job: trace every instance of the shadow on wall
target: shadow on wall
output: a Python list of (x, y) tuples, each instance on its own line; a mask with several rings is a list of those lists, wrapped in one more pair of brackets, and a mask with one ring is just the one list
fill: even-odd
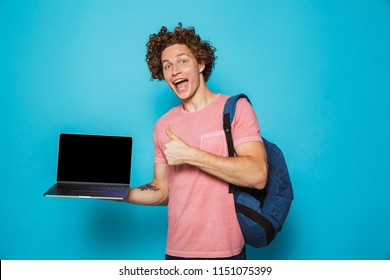
[[(164, 252), (166, 237), (164, 234), (156, 236), (155, 232), (166, 232), (167, 225), (166, 216), (166, 207), (153, 207), (136, 205), (107, 201), (102, 201), (102, 203), (93, 206), (85, 215), (86, 222), (83, 237), (87, 239), (85, 241), (92, 250), (91, 255), (95, 259), (107, 259), (107, 255), (113, 256), (114, 259), (145, 259), (158, 258), (162, 256)], [(133, 248), (140, 248), (140, 243), (144, 243), (145, 250), (141, 252), (135, 252)], [(151, 246), (155, 250), (149, 250)]]

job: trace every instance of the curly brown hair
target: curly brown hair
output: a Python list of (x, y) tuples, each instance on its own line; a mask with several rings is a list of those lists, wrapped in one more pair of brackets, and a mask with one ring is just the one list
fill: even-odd
[(208, 81), (214, 67), (216, 59), (215, 53), (216, 49), (212, 46), (210, 42), (202, 41), (199, 35), (196, 34), (194, 27), (183, 28), (181, 23), (179, 23), (172, 33), (163, 25), (158, 34), (150, 34), (148, 43), (146, 44), (147, 48), (146, 59), (151, 75), (152, 79), (164, 80), (161, 58), (162, 52), (167, 47), (176, 44), (184, 44), (189, 47), (198, 62), (202, 62), (205, 63), (205, 68), (203, 71), (203, 75), (206, 82)]

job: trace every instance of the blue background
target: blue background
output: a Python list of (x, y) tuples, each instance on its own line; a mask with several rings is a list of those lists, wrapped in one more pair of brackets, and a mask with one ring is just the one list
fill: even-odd
[(244, 92), (250, 96), (261, 124), (262, 135), (275, 142), (284, 150), (295, 190), (295, 199), (284, 228), (271, 246), (261, 249), (247, 248), (250, 259), (390, 259), (389, 113), (390, 73), (390, 1), (381, 0), (309, 1), (186, 1), (23, 1), (0, 0), (0, 174), (0, 259), (163, 259), (167, 226), (166, 207), (151, 207), (84, 199), (44, 198), (43, 193), (55, 182), (58, 138), (60, 132), (123, 135), (133, 135), (134, 149), (131, 186), (135, 187), (151, 181), (153, 173), (153, 153), (152, 130), (157, 118), (179, 102), (164, 82), (151, 81), (145, 61), (145, 47), (149, 34), (157, 32), (163, 24), (172, 29), (180, 20), (186, 26), (193, 25), (204, 40), (210, 40), (217, 49), (217, 66), (207, 85), (216, 92), (231, 94)]

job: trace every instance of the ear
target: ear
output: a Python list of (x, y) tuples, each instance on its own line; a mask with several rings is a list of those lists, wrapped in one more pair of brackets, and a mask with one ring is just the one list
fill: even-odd
[(199, 62), (199, 73), (202, 73), (205, 68), (205, 63), (203, 62)]

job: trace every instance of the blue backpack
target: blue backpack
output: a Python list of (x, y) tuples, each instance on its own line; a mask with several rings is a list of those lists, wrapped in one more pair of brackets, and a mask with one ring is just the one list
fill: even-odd
[[(285, 160), (282, 151), (274, 144), (263, 138), (263, 142), (267, 153), (268, 167), (268, 177), (266, 186), (263, 190), (259, 190), (251, 188), (239, 187), (233, 185), (229, 185), (229, 192), (234, 193), (234, 199), (237, 216), (246, 244), (255, 247), (263, 247), (269, 245), (279, 231), (280, 231), (289, 211), (291, 203), (293, 199), (293, 192), (289, 174)], [(249, 98), (243, 94), (233, 96), (229, 97), (225, 105), (223, 115), (223, 125), (227, 141), (229, 156), (233, 157), (235, 153), (232, 136), (231, 125), (234, 118), (237, 100), (240, 98), (245, 98), (250, 102)]]

